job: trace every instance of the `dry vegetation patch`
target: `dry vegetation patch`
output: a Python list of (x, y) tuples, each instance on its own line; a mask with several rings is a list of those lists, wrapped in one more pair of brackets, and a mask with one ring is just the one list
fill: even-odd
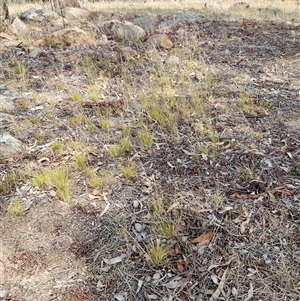
[[(11, 91), (18, 90), (21, 96), (13, 100), (16, 106), (15, 120), (1, 124), (1, 130), (9, 132), (26, 144), (27, 149), (21, 157), (0, 161), (0, 213), (1, 217), (0, 292), (8, 300), (275, 300), (296, 300), (299, 295), (299, 270), (300, 266), (299, 239), (300, 134), (299, 26), (296, 21), (286, 22), (294, 14), (288, 11), (280, 21), (255, 18), (209, 14), (195, 22), (183, 22), (179, 28), (173, 28), (168, 34), (173, 44), (172, 49), (157, 49), (150, 51), (138, 43), (109, 41), (106, 45), (96, 44), (101, 35), (92, 25), (89, 33), (94, 40), (93, 45), (42, 48), (42, 54), (36, 59), (30, 58), (27, 46), (14, 51), (4, 51), (0, 53), (1, 76)], [(174, 2), (174, 10), (171, 15), (166, 3), (114, 3), (105, 3), (106, 14), (117, 10), (117, 19), (143, 15), (146, 7), (152, 15), (160, 11), (159, 20), (171, 20), (177, 10), (198, 9), (198, 3)], [(120, 54), (120, 48), (131, 46), (139, 55), (125, 61)], [(86, 3), (86, 7), (100, 10), (99, 3)], [(88, 24), (83, 28), (89, 32)]]

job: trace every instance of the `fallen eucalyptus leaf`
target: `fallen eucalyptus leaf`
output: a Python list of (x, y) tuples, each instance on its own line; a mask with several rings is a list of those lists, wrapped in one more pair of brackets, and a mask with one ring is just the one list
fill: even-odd
[(110, 259), (106, 259), (104, 258), (103, 260), (106, 264), (113, 265), (118, 263), (122, 261), (126, 256), (124, 255), (125, 254), (121, 255), (117, 257)]

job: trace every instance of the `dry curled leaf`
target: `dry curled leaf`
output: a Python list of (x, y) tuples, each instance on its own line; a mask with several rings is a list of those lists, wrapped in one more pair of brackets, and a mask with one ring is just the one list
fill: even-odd
[(177, 242), (175, 246), (175, 255), (177, 255), (181, 254), (181, 249), (179, 243)]
[(191, 241), (193, 243), (198, 243), (200, 247), (201, 246), (204, 246), (208, 244), (212, 238), (213, 236), (213, 232), (211, 231), (209, 232), (208, 232), (204, 234), (199, 237), (196, 238)]
[(241, 199), (255, 199), (259, 198), (260, 195), (256, 194), (243, 194), (235, 193), (231, 195), (231, 197)]
[(177, 261), (176, 263), (178, 271), (181, 273), (184, 271), (184, 267), (181, 263)]

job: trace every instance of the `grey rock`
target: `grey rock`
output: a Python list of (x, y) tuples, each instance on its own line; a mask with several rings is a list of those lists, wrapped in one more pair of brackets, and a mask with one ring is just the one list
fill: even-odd
[(30, 21), (41, 22), (41, 21), (54, 19), (54, 20), (59, 18), (59, 15), (51, 10), (43, 9), (29, 8), (29, 9), (22, 13), (21, 12), (20, 18), (21, 20), (26, 21)]
[(140, 205), (139, 202), (140, 201), (134, 200), (132, 204), (134, 208), (137, 208), (135, 209), (139, 208)]
[(146, 42), (146, 45), (149, 49), (157, 47), (158, 48), (162, 48), (167, 49), (172, 47), (173, 45), (172, 41), (169, 38), (167, 34), (161, 33), (163, 34), (155, 34), (149, 37)]
[(250, 5), (246, 2), (238, 2), (236, 3), (235, 3), (228, 8), (229, 13), (230, 12), (234, 12), (239, 11), (246, 10), (250, 8)]
[(14, 111), (15, 107), (13, 102), (11, 101), (11, 97), (8, 97), (0, 94), (0, 111), (9, 112), (10, 112)]
[(223, 6), (222, 4), (222, 0), (207, 0), (207, 2), (205, 4), (205, 8), (212, 10), (221, 10)]
[(14, 121), (13, 120), (13, 116), (9, 115), (10, 114), (2, 113), (0, 111), (0, 124), (6, 122)]
[(155, 281), (160, 279), (161, 278), (161, 274), (157, 272), (158, 273), (155, 273), (152, 277), (153, 280)]
[(135, 41), (144, 40), (146, 34), (143, 28), (140, 27), (136, 25), (131, 22), (126, 21), (122, 22), (118, 20), (110, 20), (102, 23), (102, 25), (100, 26), (103, 33), (108, 36), (112, 36), (112, 37), (120, 40)]
[(39, 48), (37, 48), (35, 49), (30, 52), (28, 56), (31, 58), (36, 58), (42, 55), (40, 54), (43, 54), (43, 51)]
[(22, 143), (22, 142), (12, 136), (8, 133), (0, 133), (0, 159), (7, 159), (15, 155), (23, 153), (24, 147)]
[(142, 232), (143, 228), (143, 227), (140, 223), (136, 223), (135, 222), (134, 227), (137, 232)]
[(149, 16), (142, 16), (144, 17), (139, 17), (131, 20), (129, 21), (136, 25), (144, 29), (147, 35), (150, 35), (154, 33), (158, 24), (158, 19), (157, 17)]
[(5, 290), (0, 290), (0, 300), (6, 298), (7, 294), (7, 291)]
[(14, 34), (18, 35), (19, 34), (24, 36), (28, 34), (29, 33), (29, 29), (27, 25), (17, 17), (16, 17), (12, 23), (10, 27), (10, 31)]
[(281, 13), (281, 10), (274, 5), (270, 5), (266, 7), (265, 10), (267, 13), (271, 13), (272, 14), (277, 15)]
[(82, 8), (74, 7), (67, 7), (63, 9), (62, 10), (62, 15), (67, 19), (74, 19), (79, 20), (83, 18), (84, 19), (88, 19), (91, 14), (92, 13), (88, 10)]
[(3, 94), (9, 90), (7, 85), (5, 84), (1, 84), (0, 87), (0, 94)]

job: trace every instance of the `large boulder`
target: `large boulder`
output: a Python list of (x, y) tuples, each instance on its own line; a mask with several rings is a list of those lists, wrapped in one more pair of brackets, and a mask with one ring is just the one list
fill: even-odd
[(66, 46), (74, 44), (85, 44), (89, 42), (89, 40), (88, 36), (86, 32), (76, 27), (71, 27), (69, 28), (65, 28), (61, 30), (55, 32), (51, 34), (45, 38), (37, 41), (33, 44), (36, 46), (52, 45), (53, 46)]
[(239, 2), (232, 4), (228, 9), (229, 12), (233, 12), (242, 11), (246, 10), (250, 8), (250, 5), (246, 2)]
[[(2, 51), (6, 49), (9, 49), (13, 47), (18, 47), (16, 46), (20, 45), (21, 41), (16, 38), (15, 36), (7, 34), (8, 33), (1, 33), (0, 31), (0, 51)], [(0, 100), (0, 110), (1, 108), (1, 98)]]
[(0, 133), (0, 159), (8, 159), (13, 157), (17, 155), (21, 155), (24, 152), (25, 148), (21, 141), (20, 141), (12, 136), (8, 133)]
[(21, 12), (20, 18), (21, 20), (26, 21), (32, 21), (39, 22), (47, 20), (54, 20), (59, 18), (59, 15), (53, 11), (51, 10), (43, 9), (29, 8), (29, 9), (22, 13)]
[(155, 31), (159, 21), (157, 17), (153, 16), (145, 16), (141, 17), (138, 17), (131, 20), (132, 23), (144, 29), (147, 35), (155, 34), (154, 33)]
[(222, 0), (207, 0), (205, 4), (205, 8), (206, 8), (210, 10), (220, 10), (224, 7), (223, 6)]
[(17, 17), (16, 17), (12, 23), (10, 27), (10, 32), (11, 32), (16, 35), (26, 36), (30, 31), (27, 25)]
[(90, 11), (85, 9), (74, 7), (66, 7), (62, 9), (62, 15), (67, 19), (74, 19), (78, 20), (87, 19), (90, 17), (91, 13)]
[(167, 49), (172, 47), (173, 45), (172, 41), (169, 38), (167, 34), (161, 33), (163, 34), (155, 34), (149, 37), (146, 42), (146, 46), (149, 48), (165, 48)]
[(102, 23), (101, 28), (101, 29), (105, 35), (110, 36), (113, 38), (121, 40), (134, 41), (144, 40), (146, 35), (145, 30), (140, 27), (130, 22), (126, 21), (122, 22), (118, 20), (110, 20)]

